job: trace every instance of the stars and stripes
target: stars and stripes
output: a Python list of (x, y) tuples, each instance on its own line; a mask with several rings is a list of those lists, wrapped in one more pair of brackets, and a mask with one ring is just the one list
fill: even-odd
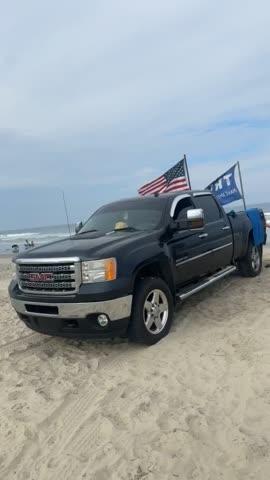
[(142, 186), (138, 191), (139, 194), (143, 196), (158, 193), (162, 193), (183, 190), (189, 190), (190, 188), (187, 171), (186, 161), (185, 157), (174, 166), (162, 175), (154, 180)]

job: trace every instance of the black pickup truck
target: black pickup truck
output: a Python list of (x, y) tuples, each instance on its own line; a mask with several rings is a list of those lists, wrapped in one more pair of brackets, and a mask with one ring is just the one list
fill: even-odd
[(178, 193), (122, 200), (104, 206), (94, 213), (74, 235), (66, 239), (32, 249), (16, 258), (16, 274), (9, 287), (11, 302), (19, 316), (28, 327), (46, 334), (68, 336), (103, 336), (128, 335), (131, 340), (152, 345), (168, 334), (172, 322), (175, 303), (186, 298), (230, 274), (237, 269), (245, 276), (255, 277), (261, 273), (263, 245), (266, 241), (265, 219), (262, 211), (253, 209), (252, 216), (245, 212), (227, 214), (209, 191), (189, 191)]

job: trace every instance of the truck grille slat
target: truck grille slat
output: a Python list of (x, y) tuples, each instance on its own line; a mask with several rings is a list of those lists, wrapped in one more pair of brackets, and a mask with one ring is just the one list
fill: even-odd
[(52, 283), (46, 282), (35, 282), (21, 281), (21, 286), (27, 288), (31, 288), (40, 290), (41, 289), (53, 290), (53, 289), (57, 290), (74, 289), (74, 285), (70, 282), (57, 282)]
[[(54, 280), (68, 280), (75, 281), (75, 274), (61, 274), (55, 273), (54, 276)], [(21, 273), (20, 271), (20, 279), (23, 280), (28, 280), (29, 278), (29, 273)]]
[(34, 264), (36, 265), (21, 264), (20, 267), (20, 272), (65, 272), (74, 271), (75, 269), (74, 263), (73, 265), (40, 265)]
[(19, 286), (22, 291), (35, 294), (62, 294), (60, 295), (76, 293), (78, 291), (81, 281), (81, 277), (80, 262), (70, 262), (66, 261), (62, 263), (55, 263), (55, 261), (50, 264), (48, 258), (48, 263), (37, 263), (36, 259), (32, 264), (29, 259), (29, 263), (17, 263), (17, 270)]

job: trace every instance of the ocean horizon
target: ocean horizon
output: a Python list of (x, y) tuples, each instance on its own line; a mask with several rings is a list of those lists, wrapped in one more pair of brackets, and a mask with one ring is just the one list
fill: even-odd
[[(25, 250), (25, 243), (27, 239), (30, 243), (33, 241), (35, 246), (45, 244), (63, 239), (69, 236), (69, 229), (67, 224), (63, 224), (59, 225), (55, 225), (38, 227), (28, 227), (20, 229), (16, 229), (0, 230), (0, 254), (12, 254), (12, 245), (17, 244), (21, 252)], [(260, 204), (249, 205), (250, 208), (254, 207), (261, 208), (266, 212), (270, 212), (270, 203), (265, 202)], [(75, 224), (71, 223), (70, 226), (71, 234), (75, 234)], [(234, 207), (236, 211), (240, 208)]]

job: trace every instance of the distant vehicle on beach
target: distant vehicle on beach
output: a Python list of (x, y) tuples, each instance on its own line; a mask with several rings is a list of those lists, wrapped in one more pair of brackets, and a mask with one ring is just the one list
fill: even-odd
[(253, 208), (243, 212), (227, 214), (210, 191), (187, 191), (127, 199), (106, 205), (93, 214), (86, 222), (78, 227), (76, 234), (66, 239), (30, 249), (15, 259), (17, 276), (10, 284), (9, 291), (12, 305), (21, 319), (29, 327), (39, 332), (54, 335), (92, 337), (127, 335), (131, 340), (152, 345), (168, 334), (172, 323), (175, 304), (208, 287), (237, 270), (244, 276), (255, 277), (261, 273), (263, 248), (266, 241), (266, 221), (262, 210)]

